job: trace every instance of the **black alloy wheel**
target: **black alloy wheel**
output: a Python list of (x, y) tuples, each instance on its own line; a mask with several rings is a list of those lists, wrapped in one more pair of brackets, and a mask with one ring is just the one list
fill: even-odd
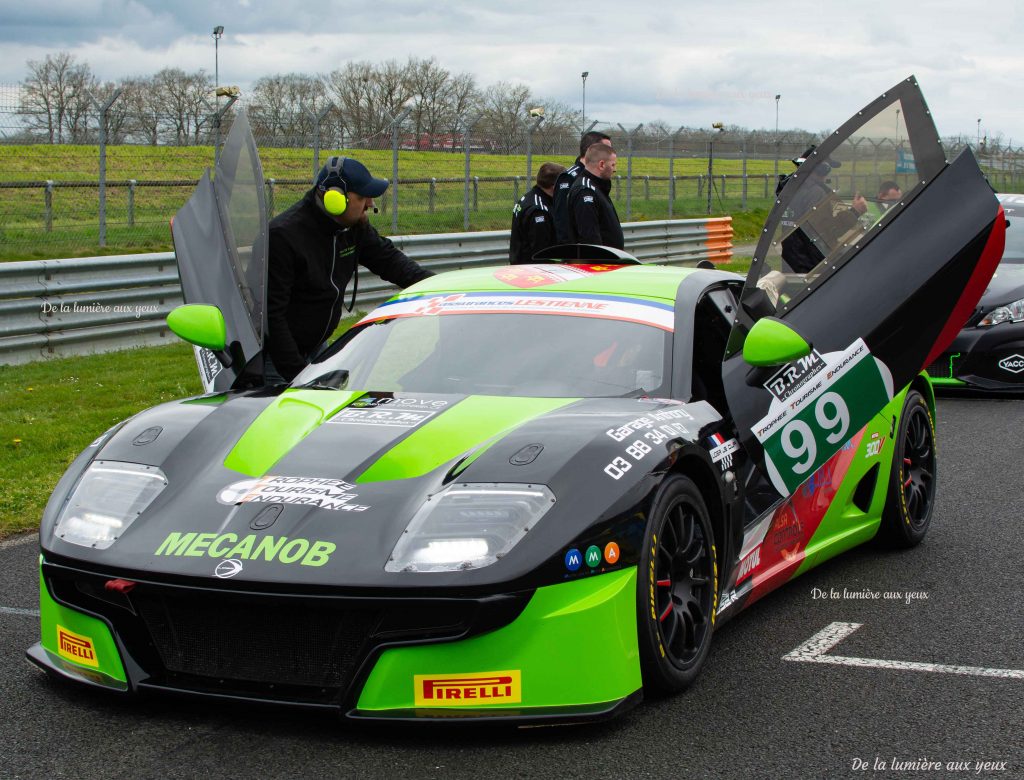
[(666, 479), (654, 502), (646, 534), (641, 568), (638, 575), (638, 631), (644, 682), (652, 690), (665, 693), (682, 690), (695, 680), (710, 648), (717, 602), (718, 574), (714, 537), (705, 503), (695, 484), (688, 477), (673, 475)]
[(905, 399), (896, 440), (887, 499), (880, 529), (880, 538), (892, 546), (913, 547), (924, 538), (930, 524), (934, 506), (937, 481), (937, 464), (934, 425), (930, 409), (922, 395), (917, 390), (909, 390)]

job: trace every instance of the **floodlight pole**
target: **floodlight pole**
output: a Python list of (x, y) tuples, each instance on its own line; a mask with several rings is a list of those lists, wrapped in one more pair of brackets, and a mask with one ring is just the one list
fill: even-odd
[(543, 120), (544, 116), (540, 116), (527, 126), (526, 145), (526, 172), (527, 184), (529, 187), (529, 183), (532, 178), (532, 138), (533, 134), (540, 125)]
[(582, 108), (581, 125), (584, 126), (586, 125), (585, 118), (585, 91), (586, 81), (589, 75), (589, 71), (583, 71), (581, 75), (582, 79)]
[(775, 138), (776, 152), (774, 156), (774, 170), (776, 182), (778, 178), (778, 169), (780, 145), (779, 142), (779, 103), (781, 98), (781, 94), (775, 94)]

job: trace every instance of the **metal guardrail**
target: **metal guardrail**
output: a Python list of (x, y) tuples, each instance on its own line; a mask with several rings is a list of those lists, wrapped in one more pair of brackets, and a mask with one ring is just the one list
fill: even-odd
[[(166, 328), (165, 315), (183, 302), (174, 253), (162, 253), (71, 259), (0, 263), (0, 364), (19, 364), (41, 359), (111, 351), (133, 347), (171, 343), (178, 339)], [(690, 264), (705, 259), (719, 263), (732, 259), (732, 217), (717, 218), (642, 222), (623, 224), (627, 250), (643, 262)], [(483, 232), (392, 237), (394, 244), (422, 265), (439, 272), (474, 266), (503, 265), (508, 263), (508, 231)], [(363, 269), (356, 303), (363, 311), (391, 297), (397, 288)]]

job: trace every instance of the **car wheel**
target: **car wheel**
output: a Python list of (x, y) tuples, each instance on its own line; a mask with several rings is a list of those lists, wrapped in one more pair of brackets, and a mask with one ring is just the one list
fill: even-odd
[(689, 478), (673, 474), (665, 480), (654, 501), (646, 531), (637, 587), (638, 634), (641, 665), (645, 687), (652, 692), (669, 693), (684, 689), (695, 680), (709, 651), (717, 602), (718, 577), (715, 544), (708, 512), (700, 492)]
[(906, 396), (896, 439), (886, 503), (883, 512), (879, 536), (883, 542), (892, 546), (908, 548), (917, 545), (924, 537), (931, 522), (936, 490), (936, 455), (934, 425), (930, 409), (922, 395), (917, 390), (909, 390)]

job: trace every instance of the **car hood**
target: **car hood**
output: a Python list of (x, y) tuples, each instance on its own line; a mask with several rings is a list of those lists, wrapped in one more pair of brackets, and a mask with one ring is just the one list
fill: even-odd
[(977, 310), (986, 313), (996, 307), (1024, 298), (1024, 263), (1009, 263), (1003, 262), (999, 266), (983, 296), (979, 302)]
[[(114, 543), (103, 551), (64, 542), (52, 531), (63, 499), (55, 497), (44, 518), (41, 544), (48, 553), (84, 561), (127, 578), (230, 578), (233, 582), (355, 588), (482, 584), (521, 578), (616, 506), (630, 491), (643, 490), (644, 474), (665, 457), (665, 449), (617, 480), (604, 469), (637, 437), (629, 427), (646, 414), (675, 421), (679, 440), (692, 443), (720, 419), (709, 404), (642, 399), (512, 398), (508, 397), (304, 390), (289, 390), (276, 396), (258, 392), (216, 396), (162, 405), (137, 416), (96, 446), (88, 461), (140, 463), (162, 469), (169, 485)], [(536, 529), (497, 564), (474, 571), (431, 574), (384, 571), (385, 564), (412, 517), (428, 498), (452, 482), (546, 484), (557, 499)], [(70, 495), (74, 482), (68, 479), (63, 497)]]

